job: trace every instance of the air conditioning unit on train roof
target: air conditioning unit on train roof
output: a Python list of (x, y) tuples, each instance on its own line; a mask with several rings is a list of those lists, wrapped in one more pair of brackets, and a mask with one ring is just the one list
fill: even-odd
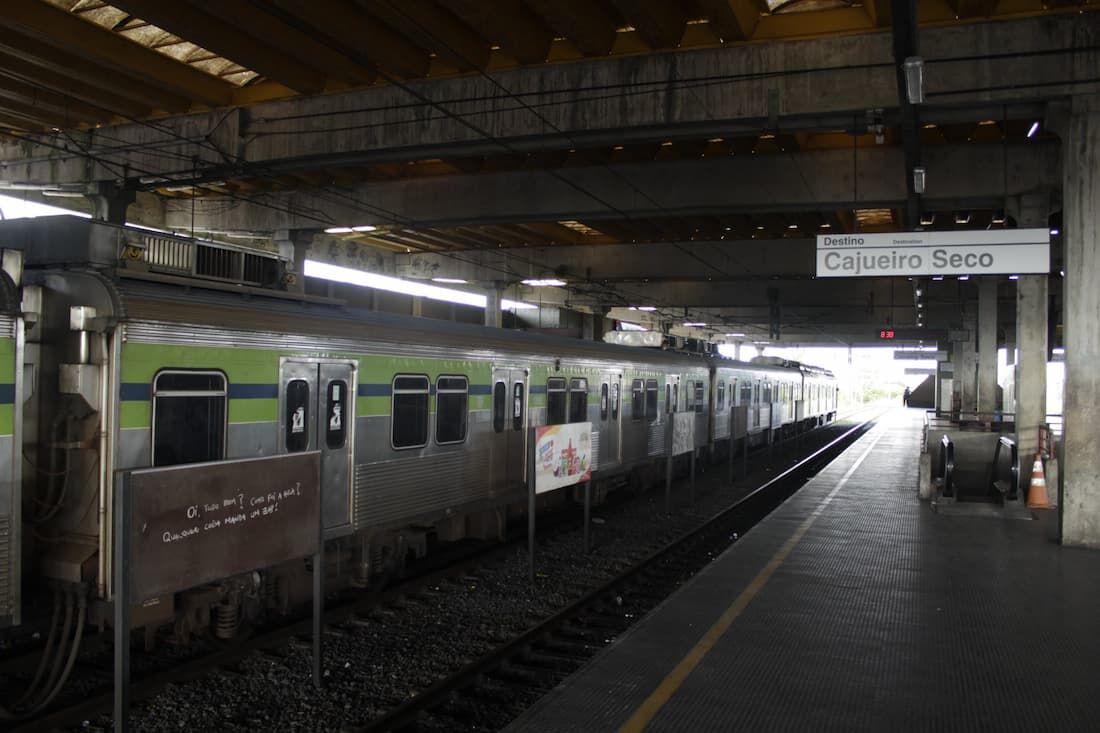
[(610, 331), (603, 334), (603, 339), (606, 343), (627, 346), (657, 348), (662, 348), (664, 341), (664, 337), (662, 333), (651, 331)]

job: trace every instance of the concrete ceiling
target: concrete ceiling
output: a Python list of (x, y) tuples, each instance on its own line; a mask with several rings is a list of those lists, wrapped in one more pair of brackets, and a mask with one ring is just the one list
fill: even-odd
[[(477, 0), (180, 2), (141, 0), (7, 0), (0, 22), (0, 185), (28, 196), (89, 194), (89, 199), (53, 199), (88, 207), (136, 193), (130, 221), (217, 237), (246, 236), (259, 243), (295, 230), (314, 234), (315, 257), (413, 277), (461, 277), (480, 287), (509, 287), (521, 297), (597, 312), (646, 303), (659, 310), (611, 315), (714, 324), (713, 333), (746, 331), (797, 343), (853, 342), (886, 326), (916, 326), (913, 283), (889, 279), (842, 282), (813, 280), (812, 236), (819, 233), (1012, 226), (1015, 197), (1044, 195), (1056, 210), (1062, 174), (1058, 123), (1065, 98), (1098, 89), (1099, 2), (988, 1), (787, 3), (778, 8), (753, 0)], [(898, 60), (916, 50), (925, 61), (925, 103), (911, 106), (899, 89)], [(970, 296), (967, 284), (941, 287), (942, 309), (930, 304), (927, 329), (947, 328)], [(552, 274), (567, 281), (566, 288), (521, 288), (518, 280)], [(909, 171), (917, 161), (928, 171), (925, 194), (914, 193)], [(325, 235), (325, 228), (354, 226), (371, 230)]]

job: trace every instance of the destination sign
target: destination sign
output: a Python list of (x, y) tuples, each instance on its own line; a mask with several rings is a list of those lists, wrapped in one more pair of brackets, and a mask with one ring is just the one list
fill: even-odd
[(939, 275), (978, 275), (1047, 273), (1050, 269), (1050, 236), (1047, 228), (943, 232), (913, 232), (841, 235), (817, 235), (816, 271), (817, 277), (861, 277)]

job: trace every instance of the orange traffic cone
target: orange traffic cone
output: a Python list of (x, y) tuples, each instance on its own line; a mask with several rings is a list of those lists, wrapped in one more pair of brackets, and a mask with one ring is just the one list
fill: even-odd
[(1044, 472), (1041, 456), (1040, 454), (1036, 454), (1031, 478), (1027, 496), (1027, 507), (1033, 509), (1047, 509), (1051, 508), (1048, 498)]

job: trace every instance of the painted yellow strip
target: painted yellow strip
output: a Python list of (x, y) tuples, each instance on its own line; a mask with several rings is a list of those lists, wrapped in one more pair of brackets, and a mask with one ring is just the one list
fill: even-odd
[(620, 729), (618, 733), (641, 733), (726, 632), (732, 624), (763, 588), (801, 540), (808, 530), (871, 452), (882, 437), (881, 432), (847, 471), (837, 484), (780, 548), (746, 588), (707, 631), (700, 640), (663, 680)]

